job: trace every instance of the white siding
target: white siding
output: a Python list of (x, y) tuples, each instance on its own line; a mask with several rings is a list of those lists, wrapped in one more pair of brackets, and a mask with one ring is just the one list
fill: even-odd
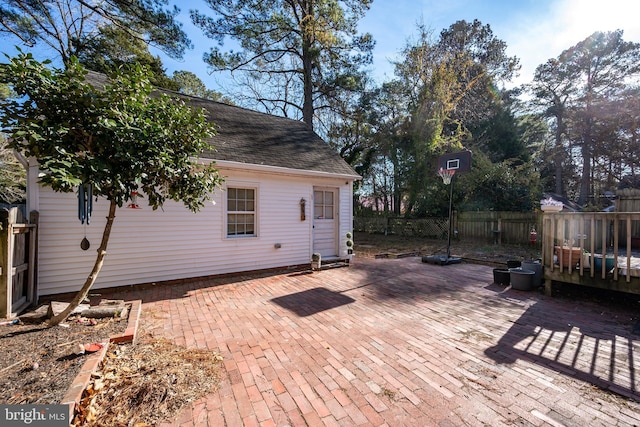
[[(117, 210), (105, 262), (93, 289), (303, 264), (311, 261), (312, 194), (314, 185), (339, 187), (340, 204), (339, 213), (341, 254), (344, 246), (344, 235), (352, 228), (351, 180), (230, 171), (221, 170), (229, 185), (255, 185), (258, 189), (258, 237), (226, 238), (225, 228), (224, 194), (221, 190), (215, 193), (215, 205), (210, 203), (196, 215), (181, 204), (169, 201), (162, 210), (153, 211), (142, 198), (138, 203), (144, 208), (139, 210), (121, 208)], [(75, 194), (56, 193), (41, 187), (38, 201), (40, 214), (39, 241), (38, 287), (40, 295), (77, 291), (84, 282), (93, 265), (106, 219), (108, 204), (104, 198), (95, 203), (90, 226), (81, 225), (77, 217), (77, 200)], [(300, 198), (306, 198), (306, 221), (300, 219)], [(85, 252), (79, 247), (85, 232), (92, 246)], [(274, 247), (277, 242), (282, 246), (278, 249)]]

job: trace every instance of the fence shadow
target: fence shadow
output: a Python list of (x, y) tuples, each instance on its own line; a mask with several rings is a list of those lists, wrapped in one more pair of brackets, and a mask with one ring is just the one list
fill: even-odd
[(485, 350), (486, 355), (500, 364), (513, 364), (519, 359), (555, 370), (563, 374), (635, 400), (640, 401), (640, 384), (638, 376), (640, 361), (639, 335), (634, 335), (634, 321), (607, 316), (605, 312), (585, 309), (581, 310), (580, 304), (572, 311), (563, 311), (551, 301), (541, 301), (531, 305), (500, 339), (496, 345)]

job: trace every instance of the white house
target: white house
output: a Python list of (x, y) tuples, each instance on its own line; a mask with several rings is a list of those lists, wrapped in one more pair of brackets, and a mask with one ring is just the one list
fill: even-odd
[[(117, 210), (105, 262), (93, 289), (308, 264), (313, 253), (320, 253), (323, 260), (347, 258), (346, 234), (352, 230), (353, 182), (360, 176), (305, 123), (197, 98), (187, 98), (194, 107), (205, 109), (217, 127), (217, 135), (210, 140), (214, 148), (202, 154), (202, 161), (213, 161), (225, 181), (224, 188), (214, 194), (213, 201), (195, 215), (180, 203), (167, 201), (162, 210), (154, 211), (140, 199), (141, 209), (121, 208)], [(27, 211), (39, 211), (37, 279), (39, 296), (78, 291), (93, 266), (106, 220), (108, 202), (102, 198), (96, 201), (90, 225), (82, 225), (77, 218), (77, 196), (72, 193), (57, 193), (36, 183), (39, 172), (37, 162), (31, 161), (29, 166)], [(87, 80), (94, 84), (102, 84), (105, 77), (91, 72)], [(84, 236), (91, 242), (88, 251), (80, 248)]]

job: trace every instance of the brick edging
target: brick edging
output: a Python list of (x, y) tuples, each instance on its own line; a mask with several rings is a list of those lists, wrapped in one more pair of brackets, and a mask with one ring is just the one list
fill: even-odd
[(135, 343), (141, 311), (142, 300), (137, 300), (128, 302), (131, 306), (129, 313), (127, 326), (123, 334), (116, 335), (112, 335), (107, 342), (102, 342), (103, 346), (99, 351), (88, 356), (87, 360), (83, 364), (78, 374), (73, 381), (60, 403), (69, 405), (69, 424), (73, 421), (76, 407), (80, 403), (82, 396), (90, 381), (92, 374), (96, 372), (100, 366), (108, 350), (110, 343)]
[(141, 313), (141, 307), (142, 301), (140, 300), (130, 301), (131, 306), (128, 317), (128, 322), (127, 327), (123, 333), (118, 335), (114, 335), (110, 336), (110, 342), (119, 344), (124, 343), (136, 343), (136, 334), (138, 327), (140, 317)]

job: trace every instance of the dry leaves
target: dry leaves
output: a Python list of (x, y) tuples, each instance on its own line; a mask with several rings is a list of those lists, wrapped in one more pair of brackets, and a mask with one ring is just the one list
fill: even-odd
[(157, 339), (148, 335), (136, 345), (115, 346), (108, 352), (100, 371), (96, 373), (86, 391), (73, 424), (75, 426), (132, 426), (139, 427), (153, 425), (163, 420), (173, 418), (182, 407), (215, 390), (219, 382), (219, 374), (222, 358), (219, 354), (210, 350), (188, 349), (176, 346), (166, 339)]

